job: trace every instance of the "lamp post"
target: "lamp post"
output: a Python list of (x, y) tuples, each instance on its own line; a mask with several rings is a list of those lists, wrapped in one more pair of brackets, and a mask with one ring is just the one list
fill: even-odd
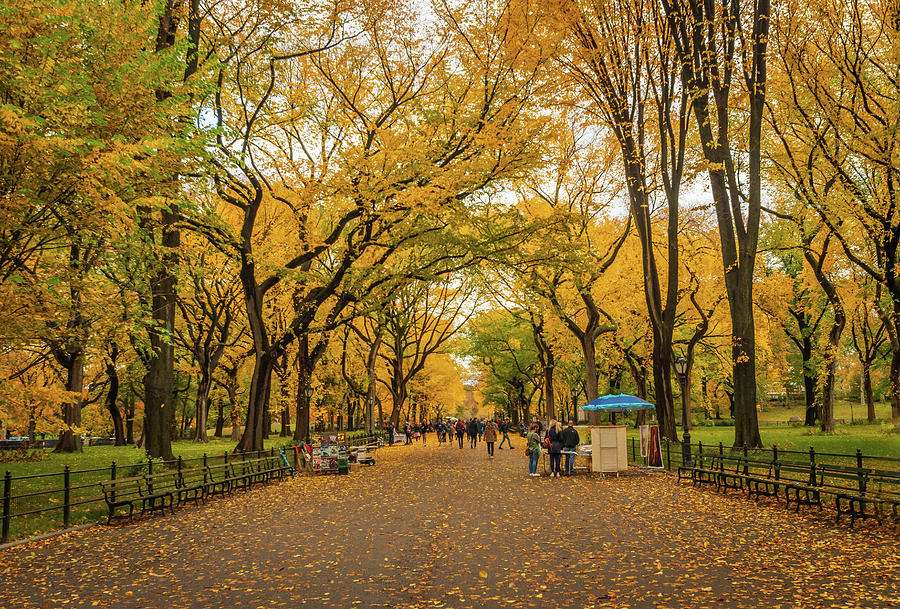
[(578, 425), (577, 401), (578, 390), (574, 386), (571, 391), (572, 395), (572, 399), (573, 413), (572, 417), (574, 422)]
[(688, 361), (682, 355), (675, 360), (673, 364), (681, 389), (682, 411), (683, 439), (682, 437), (682, 461), (684, 465), (691, 465), (692, 461), (690, 440), (689, 423), (687, 408), (687, 371)]
[[(309, 441), (309, 432), (310, 422), (312, 414), (311, 409), (311, 400), (313, 393), (313, 388), (308, 384), (304, 391), (307, 400), (306, 407), (307, 411), (306, 422), (306, 428), (303, 432), (307, 442)], [(298, 423), (299, 426), (299, 420)]]

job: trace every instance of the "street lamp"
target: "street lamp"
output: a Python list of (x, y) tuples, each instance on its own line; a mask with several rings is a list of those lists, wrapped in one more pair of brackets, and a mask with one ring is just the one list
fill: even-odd
[(681, 389), (683, 434), (682, 445), (682, 461), (684, 465), (690, 466), (692, 462), (688, 414), (687, 407), (687, 374), (688, 360), (680, 355), (673, 363), (674, 369), (679, 381)]
[[(304, 391), (307, 400), (306, 407), (307, 414), (306, 417), (306, 427), (304, 431), (305, 438), (308, 442), (309, 436), (309, 430), (311, 415), (311, 399), (314, 392), (312, 386), (308, 384)], [(299, 420), (298, 423), (299, 426)]]
[(578, 389), (574, 386), (571, 390), (572, 395), (573, 415), (573, 419), (576, 424), (578, 423), (577, 402)]

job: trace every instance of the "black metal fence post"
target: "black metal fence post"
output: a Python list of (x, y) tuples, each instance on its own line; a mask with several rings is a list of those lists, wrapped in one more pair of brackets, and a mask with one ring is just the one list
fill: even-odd
[(743, 475), (745, 476), (749, 475), (749, 470), (747, 461), (748, 453), (748, 446), (745, 441), (743, 444), (743, 454), (744, 460)]
[(866, 478), (862, 473), (863, 457), (861, 451), (858, 447), (856, 450), (856, 461), (858, 470), (858, 489), (861, 494), (866, 492)]
[(68, 465), (66, 465), (63, 473), (64, 477), (63, 510), (63, 527), (68, 529), (70, 521), (70, 469)]
[(810, 467), (810, 473), (809, 484), (814, 486), (816, 481), (815, 478), (815, 449), (811, 446), (809, 451)]
[[(110, 471), (110, 480), (114, 481), (117, 477), (117, 468), (116, 461), (112, 461)], [(114, 502), (116, 501), (116, 486), (114, 483), (111, 487), (111, 501)]]
[(776, 444), (773, 444), (772, 451), (772, 466), (774, 470), (774, 476), (775, 480), (780, 480), (780, 466), (778, 460), (778, 449)]
[(670, 448), (670, 442), (667, 440), (665, 444), (666, 446), (666, 463), (667, 463), (666, 467), (669, 471), (670, 470), (672, 469), (671, 465)]
[(4, 543), (8, 542), (9, 538), (11, 503), (11, 472), (7, 470), (4, 477), (3, 490), (2, 519), (2, 535), (0, 535), (0, 543)]

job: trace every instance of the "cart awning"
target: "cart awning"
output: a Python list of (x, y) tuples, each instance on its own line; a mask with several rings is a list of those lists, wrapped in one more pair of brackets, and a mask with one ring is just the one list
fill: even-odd
[(635, 396), (624, 394), (616, 394), (598, 397), (581, 408), (587, 411), (616, 412), (628, 412), (652, 409), (656, 407), (652, 403)]

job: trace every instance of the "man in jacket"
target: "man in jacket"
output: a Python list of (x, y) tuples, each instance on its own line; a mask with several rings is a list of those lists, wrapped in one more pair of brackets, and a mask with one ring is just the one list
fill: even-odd
[(502, 439), (499, 448), (503, 450), (503, 444), (507, 443), (509, 449), (512, 449), (511, 441), (509, 437), (509, 423), (505, 420), (501, 420), (499, 425), (499, 429), (502, 435)]
[(569, 420), (566, 427), (562, 432), (561, 436), (562, 442), (562, 447), (565, 454), (565, 475), (571, 475), (574, 469), (575, 451), (580, 441), (579, 433), (574, 427), (573, 421)]

